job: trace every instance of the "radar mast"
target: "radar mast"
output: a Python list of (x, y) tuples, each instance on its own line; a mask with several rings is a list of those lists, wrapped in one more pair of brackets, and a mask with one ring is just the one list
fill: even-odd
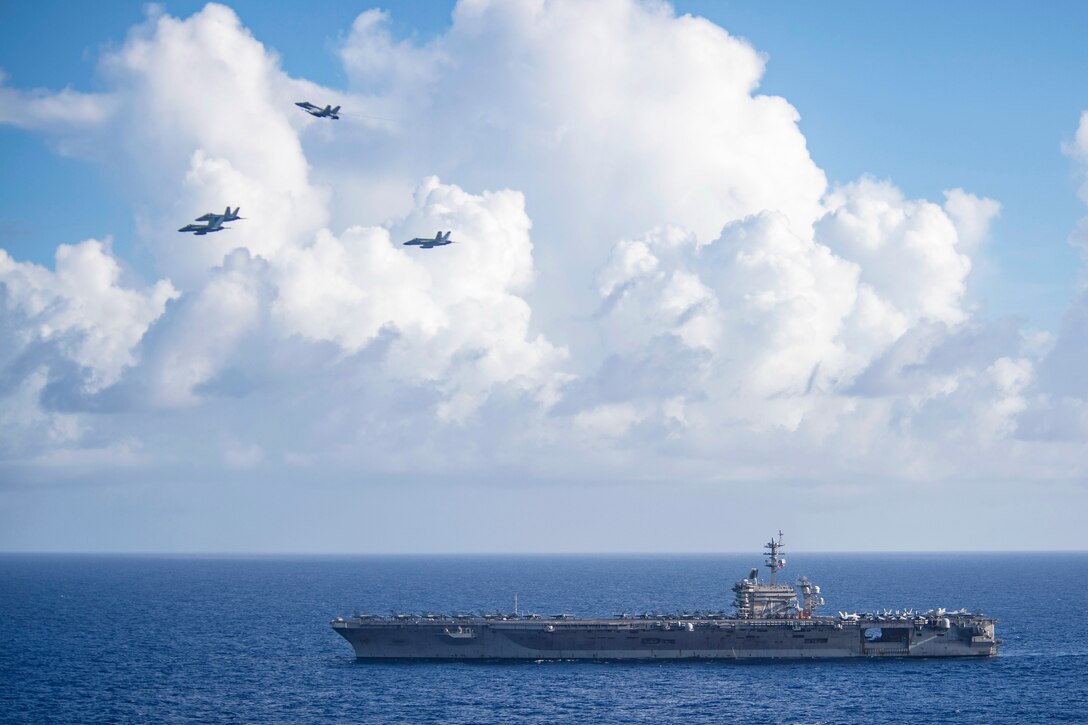
[(782, 540), (783, 534), (780, 529), (777, 540), (773, 537), (764, 547), (767, 551), (767, 559), (764, 565), (771, 570), (770, 579), (771, 586), (776, 584), (776, 575), (778, 570), (785, 566), (786, 562), (785, 558), (780, 557), (779, 553), (782, 546)]

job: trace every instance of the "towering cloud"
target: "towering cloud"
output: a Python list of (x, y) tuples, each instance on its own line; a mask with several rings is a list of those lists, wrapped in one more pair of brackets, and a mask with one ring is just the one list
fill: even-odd
[[(336, 91), (290, 76), (230, 8), (212, 3), (187, 19), (154, 13), (100, 62), (105, 94), (25, 92), (0, 86), (0, 120), (41, 131), (114, 171), (132, 199), (140, 244), (151, 250), (159, 282), (129, 280), (107, 246), (91, 241), (59, 248), (55, 272), (0, 256), (4, 423), (19, 432), (2, 455), (31, 466), (45, 452), (106, 450), (123, 442), (142, 466), (210, 465), (222, 475), (276, 466), (412, 474), (503, 469), (559, 476), (669, 478), (681, 465), (685, 475), (717, 480), (778, 478), (817, 469), (823, 478), (980, 476), (1013, 464), (1008, 441), (1024, 441), (1022, 418), (1039, 414), (1038, 350), (1017, 329), (975, 320), (966, 282), (1000, 204), (955, 188), (940, 202), (909, 199), (890, 182), (866, 177), (831, 189), (808, 153), (797, 112), (786, 100), (757, 92), (766, 59), (749, 44), (704, 19), (676, 15), (668, 5), (620, 0), (599, 3), (464, 1), (444, 34), (422, 45), (393, 38), (389, 14), (371, 9), (357, 18), (339, 49), (350, 87)], [(239, 205), (245, 218), (223, 232), (196, 238), (173, 231), (197, 214)], [(336, 124), (301, 114), (292, 102), (303, 99), (344, 106)], [(434, 250), (404, 248), (402, 240), (449, 230), (457, 244)], [(1046, 364), (1056, 369), (1077, 356), (1075, 333), (1063, 334)], [(1084, 120), (1070, 155), (1088, 159)]]

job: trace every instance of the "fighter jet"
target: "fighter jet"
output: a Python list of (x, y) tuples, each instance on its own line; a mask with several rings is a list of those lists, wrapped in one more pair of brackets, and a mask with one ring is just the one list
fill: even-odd
[(192, 232), (198, 236), (221, 231), (228, 228), (223, 226), (223, 222), (240, 220), (244, 218), (239, 217), (240, 207), (233, 210), (228, 206), (223, 214), (207, 213), (195, 220), (205, 222), (204, 226), (197, 224), (188, 224), (177, 231), (182, 232)]
[(228, 206), (223, 214), (207, 213), (196, 219), (196, 221), (212, 221), (218, 218), (222, 220), (222, 222), (230, 222), (245, 219), (239, 216), (240, 207), (236, 208), (232, 211), (230, 207)]
[(295, 105), (301, 108), (308, 113), (316, 117), (323, 118), (329, 118), (335, 120), (339, 119), (338, 114), (341, 108), (339, 105), (334, 108), (327, 104), (323, 109), (310, 103), (308, 102), (296, 102)]
[(434, 238), (415, 238), (402, 244), (405, 246), (418, 246), (423, 249), (429, 249), (438, 246), (444, 246), (454, 243), (450, 238), (451, 231), (444, 232), (439, 231)]

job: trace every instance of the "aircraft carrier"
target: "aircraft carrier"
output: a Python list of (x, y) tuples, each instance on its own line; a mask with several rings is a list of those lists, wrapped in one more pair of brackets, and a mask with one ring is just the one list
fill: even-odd
[(778, 583), (777, 575), (786, 563), (782, 555), (782, 533), (765, 545), (769, 581), (762, 581), (756, 568), (733, 587), (735, 612), (621, 615), (611, 618), (583, 619), (565, 615), (546, 616), (516, 613), (506, 614), (480, 615), (395, 614), (388, 617), (365, 613), (333, 620), (330, 625), (351, 644), (358, 659), (519, 660), (789, 659), (869, 657), (995, 657), (1000, 640), (995, 637), (995, 619), (982, 614), (938, 609), (916, 613), (910, 609), (864, 614), (841, 612), (836, 616), (819, 616), (813, 612), (824, 603), (818, 586), (801, 576), (794, 586)]

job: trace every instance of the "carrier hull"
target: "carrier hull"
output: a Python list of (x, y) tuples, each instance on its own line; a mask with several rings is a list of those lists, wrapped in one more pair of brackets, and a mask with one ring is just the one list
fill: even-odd
[(734, 617), (721, 613), (619, 615), (612, 619), (580, 619), (567, 615), (519, 615), (515, 598), (515, 614), (467, 615), (400, 614), (389, 617), (362, 615), (334, 620), (331, 627), (351, 644), (358, 659), (514, 660), (806, 659), (902, 657), (985, 657), (997, 655), (996, 620), (981, 614), (939, 609), (917, 614), (912, 610), (859, 614), (840, 612), (838, 617), (815, 616), (813, 612), (824, 603), (819, 587), (803, 576), (797, 580), (798, 590), (775, 579), (786, 562), (781, 556), (782, 532), (765, 545), (770, 581), (760, 581), (757, 568), (734, 586)]
[(331, 626), (351, 644), (358, 659), (514, 660), (803, 659), (874, 657), (986, 657), (998, 654), (993, 619), (974, 614), (951, 618), (937, 618), (919, 623), (873, 619), (842, 621), (831, 618), (759, 621), (726, 619), (677, 619), (666, 622), (642, 622), (626, 620), (508, 620), (472, 619), (412, 621), (335, 620)]

